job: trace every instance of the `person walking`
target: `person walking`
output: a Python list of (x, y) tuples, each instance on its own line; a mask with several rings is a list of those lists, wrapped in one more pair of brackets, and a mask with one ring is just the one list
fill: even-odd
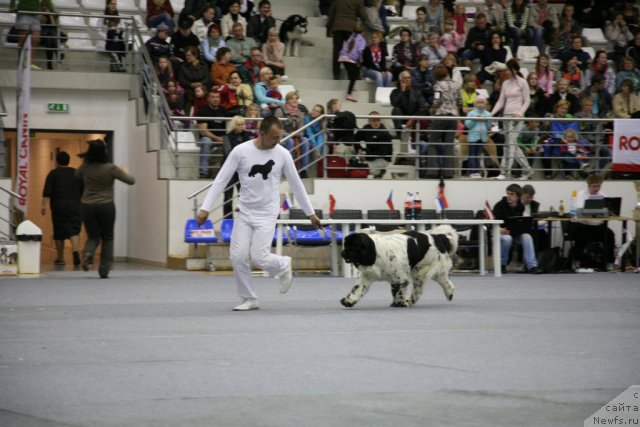
[[(31, 34), (31, 55), (32, 69), (39, 70), (42, 69), (33, 63), (34, 61), (37, 49), (40, 44), (41, 32), (42, 28), (39, 16), (32, 12), (41, 12), (41, 2), (38, 0), (20, 0), (22, 1), (11, 0), (9, 7), (10, 12), (17, 12), (15, 27), (18, 32), (18, 47), (22, 47), (28, 35)], [(42, 10), (54, 13), (55, 11), (51, 0), (42, 0)]]
[(338, 61), (339, 53), (342, 48), (345, 41), (350, 37), (359, 18), (365, 20), (364, 0), (343, 0), (333, 2), (329, 11), (327, 23), (327, 36), (332, 37), (333, 41), (333, 55), (332, 59), (334, 80), (340, 80), (340, 62)]
[[(512, 59), (507, 62), (507, 70), (509, 74), (509, 78), (502, 83), (502, 88), (498, 100), (490, 114), (494, 116), (503, 109), (503, 117), (512, 117), (523, 118), (530, 104), (530, 99), (529, 86), (527, 82), (522, 76), (520, 72), (520, 67), (516, 59)], [(523, 120), (505, 121), (505, 129), (507, 134), (507, 138), (503, 156), (501, 163), (501, 173), (496, 179), (503, 180), (511, 177), (511, 171), (514, 159), (516, 160), (523, 170), (523, 174), (519, 179), (524, 180), (528, 180), (534, 173), (524, 154), (517, 144), (517, 138), (523, 127)]]
[(130, 185), (135, 184), (135, 178), (123, 169), (109, 162), (106, 142), (101, 139), (88, 141), (89, 145), (87, 151), (78, 155), (85, 160), (75, 173), (84, 180), (84, 191), (82, 197), (82, 206), (84, 223), (88, 238), (84, 250), (84, 256), (82, 267), (84, 271), (88, 271), (93, 262), (96, 249), (102, 242), (100, 261), (98, 272), (100, 277), (104, 279), (108, 278), (113, 255), (113, 249), (114, 227), (116, 212), (114, 201), (114, 181), (118, 180)]
[(261, 122), (258, 137), (244, 142), (233, 149), (217, 175), (204, 200), (197, 215), (197, 221), (200, 226), (204, 223), (213, 209), (214, 203), (237, 171), (241, 186), (230, 246), (230, 258), (234, 270), (238, 293), (244, 302), (232, 309), (236, 311), (259, 310), (258, 298), (252, 285), (251, 262), (258, 267), (279, 278), (281, 294), (289, 290), (293, 277), (291, 257), (272, 254), (270, 250), (275, 228), (275, 222), (280, 210), (279, 188), (282, 175), (286, 177), (300, 206), (313, 225), (320, 229), (321, 223), (314, 210), (297, 172), (291, 155), (280, 144), (283, 132), (281, 123), (275, 116), (268, 116)]
[(59, 151), (56, 156), (56, 166), (46, 177), (43, 193), (41, 212), (43, 216), (47, 214), (47, 205), (50, 205), (52, 219), (54, 239), (57, 255), (54, 265), (65, 265), (64, 256), (64, 241), (68, 239), (72, 242), (73, 266), (78, 266), (81, 262), (78, 250), (79, 246), (79, 235), (82, 223), (82, 214), (81, 199), (84, 187), (83, 181), (77, 177), (74, 168), (69, 167), (70, 157), (66, 151)]

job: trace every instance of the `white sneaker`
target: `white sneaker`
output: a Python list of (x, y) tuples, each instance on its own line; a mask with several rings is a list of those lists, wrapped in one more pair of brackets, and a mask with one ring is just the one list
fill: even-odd
[(287, 292), (291, 286), (293, 278), (292, 261), (291, 257), (287, 256), (289, 264), (286, 272), (279, 277), (280, 287), (280, 293), (283, 294)]
[(520, 180), (527, 180), (533, 176), (534, 172), (533, 170), (529, 170), (529, 171), (524, 173), (517, 179)]
[(259, 309), (259, 305), (257, 300), (253, 299), (245, 299), (243, 303), (233, 308), (233, 311), (244, 311), (257, 310)]
[(472, 179), (480, 179), (482, 178), (481, 174), (477, 173), (474, 173), (469, 176)]
[(497, 180), (503, 180), (507, 179), (507, 176), (505, 174), (501, 174), (494, 178)]

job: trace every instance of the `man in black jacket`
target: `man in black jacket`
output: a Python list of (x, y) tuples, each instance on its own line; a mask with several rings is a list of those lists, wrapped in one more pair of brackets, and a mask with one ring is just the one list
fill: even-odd
[[(501, 260), (502, 268), (506, 273), (506, 268), (509, 258), (511, 248), (513, 243), (521, 244), (525, 263), (528, 272), (532, 274), (540, 274), (536, 257), (535, 247), (532, 236), (526, 232), (519, 235), (512, 235), (509, 229), (504, 225), (500, 228), (501, 252)], [(525, 207), (520, 200), (522, 193), (522, 188), (517, 184), (510, 184), (506, 190), (506, 196), (493, 207), (494, 218), (505, 221), (507, 218), (523, 216)]]
[[(385, 168), (391, 160), (392, 154), (392, 137), (384, 125), (379, 118), (371, 117), (363, 128), (356, 132), (354, 138), (354, 142), (366, 141), (366, 161), (369, 166), (371, 174), (376, 178), (382, 178), (386, 172)], [(376, 111), (372, 111), (368, 115), (374, 116), (381, 114)]]
[[(416, 116), (427, 115), (427, 104), (421, 92), (412, 87), (412, 78), (409, 71), (403, 71), (399, 74), (398, 81), (398, 87), (391, 92), (390, 97), (390, 102), (393, 108), (391, 114), (394, 115)], [(403, 119), (393, 120), (397, 133), (402, 127), (404, 123), (408, 129), (413, 128), (414, 120)]]
[(255, 39), (259, 47), (266, 42), (269, 29), (276, 26), (275, 20), (272, 16), (271, 4), (269, 0), (262, 0), (259, 4), (259, 9), (260, 13), (252, 16), (248, 21), (247, 26), (247, 36)]

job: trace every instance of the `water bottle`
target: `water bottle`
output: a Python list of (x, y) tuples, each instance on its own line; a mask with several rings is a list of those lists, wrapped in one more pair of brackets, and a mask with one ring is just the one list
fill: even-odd
[(563, 202), (563, 200), (560, 200), (560, 202), (558, 212), (560, 217), (563, 217), (565, 214), (565, 210)]
[(574, 190), (572, 192), (570, 210), (570, 214), (575, 217), (577, 213), (577, 192), (578, 191)]
[(414, 205), (414, 218), (412, 219), (421, 219), (421, 215), (422, 205), (421, 197), (419, 192), (415, 192)]
[(404, 211), (405, 219), (410, 220), (408, 219), (413, 219), (414, 205), (414, 200), (413, 195), (411, 192), (407, 192), (407, 195), (405, 200)]

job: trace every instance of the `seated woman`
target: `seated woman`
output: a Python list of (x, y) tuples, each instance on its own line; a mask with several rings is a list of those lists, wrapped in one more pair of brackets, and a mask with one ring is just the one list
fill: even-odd
[(201, 41), (201, 47), (203, 55), (205, 59), (209, 64), (213, 64), (216, 60), (217, 55), (217, 51), (221, 48), (226, 46), (225, 42), (221, 36), (220, 27), (216, 23), (212, 23), (208, 28), (206, 36)]
[[(551, 133), (544, 141), (544, 148), (542, 161), (546, 180), (553, 177), (552, 160), (561, 157), (560, 149), (562, 140), (567, 129), (571, 128), (579, 133), (579, 125), (577, 122), (555, 121), (551, 121), (550, 129)], [(547, 117), (554, 118), (572, 118), (573, 116), (568, 113), (570, 106), (570, 102), (566, 100), (560, 100), (555, 105), (553, 114), (548, 114)]]
[(579, 139), (578, 133), (572, 128), (568, 128), (565, 132), (563, 137), (560, 142), (559, 147), (559, 153), (561, 157), (565, 175), (565, 179), (573, 179), (574, 177), (573, 173), (577, 170), (585, 173), (589, 167), (588, 151), (585, 145)]
[(178, 79), (181, 85), (186, 90), (185, 105), (185, 111), (190, 111), (195, 96), (194, 92), (196, 87), (203, 86), (206, 92), (210, 86), (209, 73), (206, 65), (200, 62), (200, 57), (199, 48), (192, 46), (186, 48), (185, 57), (186, 61), (181, 64), (178, 75)]
[(481, 58), (481, 69), (477, 75), (479, 81), (483, 84), (486, 80), (495, 81), (495, 76), (485, 70), (485, 68), (495, 62), (506, 64), (507, 51), (502, 44), (501, 35), (497, 32), (491, 33), (490, 44), (483, 52)]
[(248, 85), (243, 83), (238, 72), (234, 70), (229, 76), (227, 84), (218, 86), (218, 90), (220, 93), (220, 105), (224, 108), (228, 110), (229, 114), (234, 115), (242, 115), (243, 117), (247, 105), (253, 103), (253, 89)]
[(577, 96), (578, 92), (580, 94), (583, 75), (582, 71), (579, 67), (579, 61), (577, 55), (572, 55), (566, 57), (561, 67), (560, 72), (561, 77), (569, 82), (569, 91), (573, 94)]
[(237, 70), (236, 66), (231, 61), (231, 52), (229, 48), (225, 47), (220, 47), (216, 53), (216, 61), (211, 65), (210, 72), (210, 79), (213, 85), (225, 85), (231, 73)]
[[(275, 112), (276, 117), (288, 119), (283, 122), (283, 129), (285, 134), (289, 134), (300, 128), (304, 125), (305, 114), (298, 104), (299, 96), (297, 91), (291, 91), (285, 95), (285, 105), (279, 107)], [(301, 178), (308, 178), (307, 170), (308, 162), (309, 143), (307, 138), (302, 134), (297, 134), (290, 138), (282, 145), (291, 153)]]
[(277, 28), (273, 27), (268, 30), (268, 37), (266, 42), (262, 46), (262, 56), (265, 64), (271, 68), (274, 74), (282, 76), (285, 75), (285, 66), (283, 58), (284, 56), (285, 45), (279, 40)]

